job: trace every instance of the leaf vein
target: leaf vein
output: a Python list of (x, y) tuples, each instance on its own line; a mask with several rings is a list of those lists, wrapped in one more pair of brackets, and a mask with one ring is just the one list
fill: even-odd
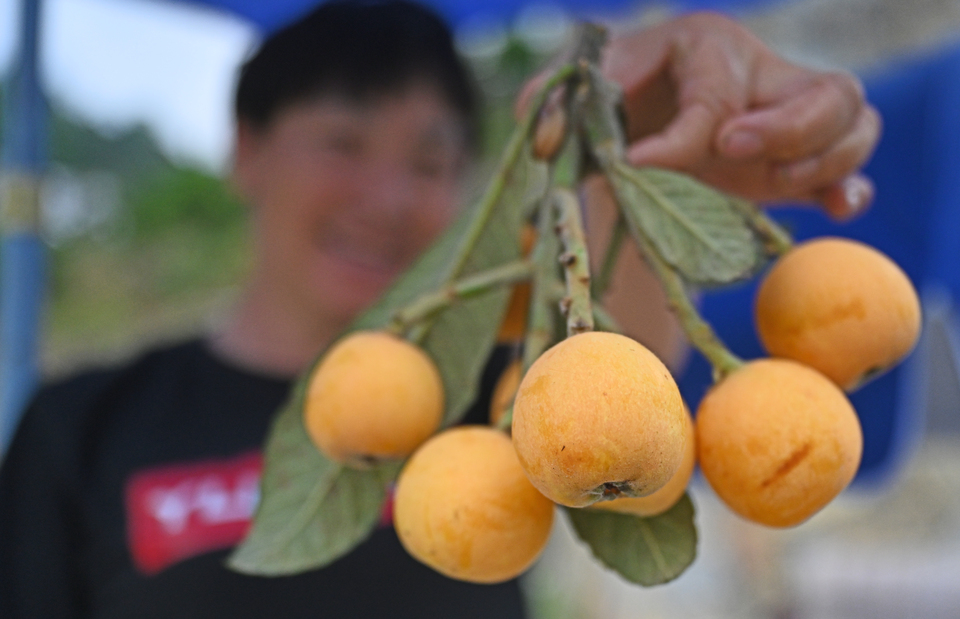
[(648, 522), (642, 520), (638, 523), (638, 527), (644, 540), (650, 551), (659, 570), (665, 575), (670, 576), (669, 567), (654, 533)]
[(289, 521), (289, 525), (282, 530), (277, 543), (278, 550), (285, 551), (297, 538), (299, 534), (305, 530), (330, 493), (342, 473), (342, 467), (339, 467), (338, 472), (314, 484), (304, 500)]

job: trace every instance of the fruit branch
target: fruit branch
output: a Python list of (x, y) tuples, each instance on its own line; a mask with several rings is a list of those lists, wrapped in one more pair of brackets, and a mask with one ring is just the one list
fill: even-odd
[(406, 333), (409, 329), (459, 301), (473, 297), (495, 288), (530, 279), (534, 270), (532, 261), (525, 259), (521, 259), (484, 271), (471, 275), (418, 298), (408, 305), (395, 312), (387, 329), (399, 335)]
[(679, 274), (663, 260), (640, 227), (628, 217), (628, 224), (640, 250), (646, 261), (653, 269), (664, 288), (669, 305), (680, 321), (682, 327), (692, 345), (700, 351), (713, 367), (714, 382), (717, 382), (727, 375), (741, 367), (745, 362), (731, 352), (716, 334), (710, 324), (702, 318), (688, 294), (683, 280)]
[[(533, 249), (530, 259), (533, 265), (533, 274), (531, 290), (531, 298), (528, 321), (529, 326), (524, 340), (522, 366), (524, 373), (533, 363), (552, 343), (555, 330), (555, 314), (554, 310), (558, 287), (563, 287), (559, 280), (559, 271), (556, 258), (560, 250), (560, 241), (554, 230), (552, 211), (552, 196), (549, 194), (539, 201), (537, 218), (538, 226), (537, 241)], [(496, 427), (504, 432), (512, 425), (512, 405), (501, 417)]]
[[(744, 365), (743, 361), (731, 352), (718, 337), (708, 322), (702, 318), (688, 295), (683, 279), (673, 268), (664, 261), (651, 242), (632, 209), (619, 204), (621, 217), (647, 262), (654, 270), (663, 286), (671, 308), (678, 318), (691, 344), (699, 350), (713, 366), (715, 381)], [(587, 66), (580, 87), (580, 104), (584, 112), (582, 127), (590, 142), (591, 150), (596, 162), (614, 184), (619, 166), (628, 166), (623, 157), (625, 137), (616, 110), (621, 96), (615, 87), (604, 80), (595, 66)], [(623, 199), (617, 194), (618, 204)]]
[(622, 334), (623, 331), (619, 324), (607, 310), (597, 302), (593, 302), (593, 315), (595, 323), (595, 328), (600, 331), (612, 333)]
[(594, 323), (591, 299), (590, 282), (589, 257), (581, 217), (579, 201), (573, 192), (567, 189), (557, 189), (553, 194), (553, 200), (557, 215), (556, 232), (562, 242), (563, 250), (558, 259), (564, 268), (567, 293), (559, 304), (567, 319), (567, 332), (569, 336), (593, 330)]
[(761, 209), (751, 203), (744, 200), (734, 200), (733, 203), (742, 214), (750, 227), (761, 237), (768, 252), (773, 255), (783, 255), (793, 247), (793, 241), (788, 232)]

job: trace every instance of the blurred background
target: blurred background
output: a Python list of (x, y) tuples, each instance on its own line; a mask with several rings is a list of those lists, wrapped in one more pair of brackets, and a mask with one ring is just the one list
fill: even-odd
[[(960, 0), (704, 0), (682, 3), (636, 2), (435, 2), (455, 26), (459, 49), (473, 66), (486, 100), (484, 166), (496, 155), (513, 125), (511, 106), (519, 85), (557, 50), (577, 18), (597, 19), (623, 28), (655, 23), (696, 6), (731, 12), (782, 54), (804, 64), (853, 71), (867, 82), (868, 94), (884, 115), (885, 135), (868, 171), (878, 184), (875, 208), (855, 224), (839, 228), (814, 211), (786, 208), (776, 213), (800, 238), (827, 233), (858, 237), (884, 250), (906, 269), (924, 297), (925, 329), (920, 346), (903, 367), (866, 387), (853, 400), (872, 439), (856, 484), (813, 520), (792, 531), (772, 531), (749, 525), (728, 513), (699, 479), (692, 488), (701, 536), (698, 562), (676, 582), (649, 591), (627, 585), (595, 563), (562, 526), (543, 560), (526, 581), (537, 618), (831, 618), (960, 617), (960, 349), (956, 299), (960, 289)], [(265, 31), (303, 11), (304, 2), (244, 3), (247, 17), (208, 5), (156, 0), (44, 0), (40, 10), (39, 77), (49, 114), (39, 195), (41, 236), (47, 261), (38, 363), (44, 378), (122, 359), (153, 343), (196, 333), (218, 320), (235, 295), (249, 262), (244, 209), (225, 182), (231, 151), (230, 98), (237, 68)], [(744, 356), (760, 355), (747, 313), (753, 289), (744, 287), (704, 297), (704, 311), (733, 349)], [(10, 116), (25, 5), (21, 0), (0, 0), (0, 114)], [(686, 398), (695, 404), (707, 386), (706, 368), (695, 358), (680, 378)], [(5, 155), (3, 180), (18, 173)]]

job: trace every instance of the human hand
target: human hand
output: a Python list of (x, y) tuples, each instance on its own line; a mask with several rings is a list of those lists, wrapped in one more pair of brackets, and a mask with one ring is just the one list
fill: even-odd
[(604, 54), (603, 72), (623, 88), (628, 137), (627, 161), (636, 166), (649, 165), (682, 170), (718, 188), (760, 202), (818, 202), (831, 217), (845, 220), (861, 212), (873, 198), (873, 184), (859, 171), (873, 151), (880, 134), (880, 114), (864, 100), (863, 87), (857, 78), (846, 73), (811, 70), (784, 60), (742, 26), (727, 17), (712, 13), (694, 13), (646, 30), (633, 31), (613, 37)]
[(660, 26), (615, 37), (608, 47), (603, 66), (606, 75), (623, 86), (629, 143), (627, 158), (634, 165), (657, 165), (686, 171), (717, 187), (759, 201), (818, 201), (831, 216), (842, 219), (856, 214), (872, 200), (873, 185), (858, 172), (875, 147), (880, 131), (880, 117), (864, 99), (862, 84), (846, 73), (814, 71), (784, 60), (738, 23), (719, 14), (703, 13), (682, 17)]

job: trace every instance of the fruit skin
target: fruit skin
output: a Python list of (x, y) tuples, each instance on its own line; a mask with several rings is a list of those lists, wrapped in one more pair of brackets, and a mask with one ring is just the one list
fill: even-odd
[(866, 379), (893, 365), (911, 351), (918, 340), (921, 324), (921, 308), (915, 289), (906, 274), (889, 258), (872, 247), (853, 240), (825, 237), (800, 244), (778, 260), (764, 279), (758, 291), (755, 306), (756, 323), (759, 336), (770, 355), (797, 360), (818, 370), (846, 390), (853, 390)]
[(430, 357), (420, 348), (392, 334), (376, 331), (359, 331), (348, 335), (333, 345), (313, 372), (306, 394), (304, 410), (305, 427), (313, 443), (331, 459), (338, 462), (361, 465), (372, 460), (404, 458), (437, 430), (442, 420), (444, 405), (443, 385), (439, 372)]
[(816, 370), (788, 359), (763, 359), (753, 361), (729, 375), (707, 393), (698, 409), (696, 421), (698, 460), (705, 477), (722, 500), (735, 512), (752, 521), (773, 527), (790, 527), (805, 521), (837, 496), (853, 479), (861, 459), (863, 442), (860, 424), (852, 405), (836, 385)]
[(572, 507), (583, 507), (602, 499), (651, 494), (663, 486), (678, 469), (683, 458), (685, 410), (678, 388), (668, 370), (656, 356), (639, 343), (625, 336), (610, 333), (588, 332), (567, 338), (547, 351), (531, 365), (521, 382), (513, 408), (513, 439), (521, 464), (534, 486), (555, 502)]
[(555, 510), (553, 504), (530, 484), (520, 466), (509, 437), (502, 432), (485, 426), (461, 426), (439, 433), (417, 450), (402, 470), (396, 488), (394, 507), (394, 525), (402, 544), (413, 557), (448, 577), (478, 583), (497, 583), (516, 577), (530, 567), (545, 546), (551, 530)]
[(494, 387), (490, 402), (489, 417), (490, 425), (496, 426), (512, 404), (518, 389), (522, 375), (522, 363), (520, 359), (515, 359), (503, 370)]
[(685, 443), (681, 465), (667, 483), (660, 489), (647, 496), (634, 498), (628, 497), (595, 503), (592, 507), (644, 517), (656, 516), (667, 511), (676, 504), (684, 494), (694, 471), (696, 463), (696, 444), (694, 423), (689, 411), (685, 413)]

